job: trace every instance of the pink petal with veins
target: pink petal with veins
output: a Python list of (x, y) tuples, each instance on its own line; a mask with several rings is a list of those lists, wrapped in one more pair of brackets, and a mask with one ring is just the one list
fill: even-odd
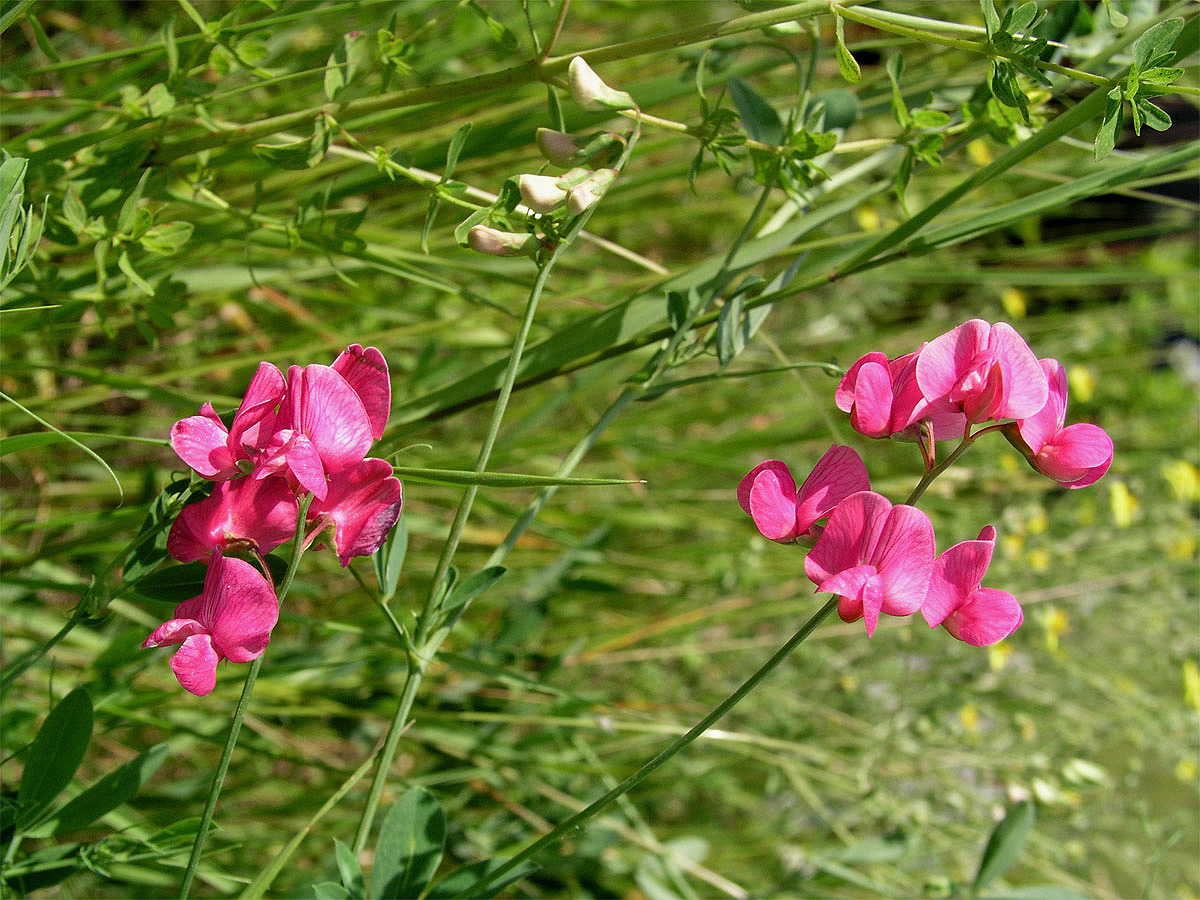
[(370, 421), (360, 397), (341, 375), (328, 366), (312, 364), (303, 368), (296, 366), (290, 367), (288, 396), (291, 427), (308, 437), (319, 455), (326, 474), (334, 474), (362, 460), (373, 441)]
[(213, 647), (209, 634), (197, 634), (187, 638), (181, 647), (171, 658), (170, 666), (181, 686), (196, 696), (206, 696), (215, 688), (216, 670), (220, 657)]
[(1095, 425), (1087, 423), (1077, 423), (1059, 431), (1041, 450), (1036, 457), (1036, 464), (1039, 470), (1066, 487), (1074, 489), (1090, 485), (1104, 475), (1110, 467), (1114, 451), (1112, 441), (1104, 430)]
[(1023, 623), (1023, 613), (1019, 604), (1012, 595), (1000, 590), (981, 588), (971, 593), (965, 603), (947, 617), (943, 624), (953, 637), (973, 646), (987, 646), (998, 642), (1010, 636)]
[(961, 542), (949, 548), (935, 561), (926, 599), (920, 610), (930, 627), (936, 627), (964, 603), (971, 593), (979, 588), (993, 555), (996, 530), (991, 525), (983, 527), (977, 540)]
[[(260, 656), (269, 642), (271, 630), (277, 622), (279, 607), (274, 591), (261, 573), (250, 564), (240, 559), (221, 557), (211, 565), (205, 586), (206, 602), (211, 591), (217, 594), (212, 600), (213, 617), (211, 627), (213, 647), (223, 656), (236, 663), (247, 662)], [(219, 571), (213, 572), (220, 565)]]
[(887, 367), (876, 363), (867, 363), (860, 368), (855, 386), (854, 405), (851, 415), (851, 426), (860, 433), (872, 437), (885, 437), (891, 433), (893, 386)]
[(889, 512), (871, 557), (879, 570), (883, 588), (882, 611), (890, 615), (905, 616), (917, 611), (925, 601), (935, 555), (934, 534), (932, 524), (924, 512), (909, 505), (897, 505)]
[(294, 534), (299, 503), (283, 478), (274, 477), (263, 479), (241, 478), (231, 481), (217, 483), (209, 497), (185, 507), (174, 522), (168, 536), (167, 549), (170, 555), (181, 562), (207, 560), (215, 549), (223, 549), (233, 542), (246, 542), (264, 554), (290, 539)]
[(750, 500), (750, 494), (755, 479), (760, 472), (769, 469), (786, 474), (787, 478), (791, 477), (789, 468), (785, 463), (779, 460), (770, 459), (758, 464), (743, 477), (737, 489), (737, 496), (739, 504), (747, 515), (751, 515)]
[(1008, 323), (998, 323), (992, 326), (989, 337), (988, 348), (1000, 365), (1004, 374), (1004, 393), (999, 408), (991, 418), (1020, 418), (1033, 415), (1046, 404), (1048, 396), (1047, 376), (1037, 358), (1022, 337)]
[(206, 633), (207, 629), (201, 622), (189, 617), (181, 617), (169, 620), (158, 627), (151, 634), (140, 646), (144, 648), (154, 648), (181, 643), (189, 637), (196, 634)]
[(203, 477), (215, 480), (224, 480), (239, 474), (234, 457), (227, 445), (229, 433), (209, 404), (205, 403), (201, 408), (200, 414), (177, 421), (171, 428), (170, 441), (172, 447), (182, 461)]
[(308, 513), (310, 521), (327, 515), (335, 523), (334, 541), (341, 564), (346, 567), (352, 557), (369, 555), (378, 550), (397, 521), (402, 507), (402, 485), (392, 474), (392, 466), (384, 460), (371, 458), (330, 478), (329, 493), (324, 501), (314, 501)]
[(986, 350), (990, 326), (985, 320), (973, 319), (947, 332), (930, 342), (920, 351), (916, 368), (916, 379), (924, 396), (930, 401), (947, 396), (956, 388), (969, 367), (982, 351)]
[(272, 363), (262, 361), (248, 386), (242, 402), (234, 417), (230, 431), (230, 444), (235, 450), (252, 455), (254, 451), (262, 449), (270, 439), (275, 428), (277, 408), (283, 401), (287, 387), (282, 374)]
[(800, 533), (807, 532), (813, 523), (831, 513), (838, 504), (853, 493), (870, 490), (869, 476), (866, 467), (858, 453), (850, 447), (834, 444), (826, 451), (799, 489), (796, 502), (795, 526)]
[(372, 436), (377, 440), (382, 437), (390, 412), (391, 392), (388, 366), (381, 352), (375, 347), (364, 348), (358, 344), (351, 344), (337, 358), (331, 367), (343, 377), (360, 398), (370, 422)]
[(798, 536), (797, 521), (797, 499), (795, 481), (785, 465), (782, 469), (773, 467), (765, 468), (756, 475), (750, 490), (748, 503), (751, 516), (757, 528), (763, 536), (778, 542), (791, 542)]

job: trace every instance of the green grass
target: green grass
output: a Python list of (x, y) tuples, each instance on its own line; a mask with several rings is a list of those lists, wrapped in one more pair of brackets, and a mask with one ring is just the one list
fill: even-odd
[[(506, 576), (471, 605), (426, 672), (383, 795), (384, 805), (419, 784), (447, 814), (444, 872), (489, 857), (508, 857), (609, 789), (689, 728), (773, 653), (822, 602), (804, 575), (800, 549), (766, 542), (738, 507), (734, 492), (741, 475), (774, 456), (804, 472), (834, 439), (855, 446), (877, 490), (901, 500), (919, 476), (913, 445), (856, 436), (832, 402), (837, 377), (799, 362), (846, 366), (868, 350), (902, 354), (972, 316), (1014, 322), (1038, 355), (1060, 358), (1073, 374), (1069, 420), (1100, 423), (1117, 447), (1111, 473), (1083, 492), (1058, 490), (998, 439), (983, 440), (922, 499), (944, 548), (993, 522), (1001, 535), (988, 579), (1022, 600), (1026, 623), (1000, 651), (953, 641), (919, 619), (887, 620), (869, 641), (860, 624), (828, 623), (710, 732), (584, 828), (536, 856), (539, 869), (506, 889), (506, 896), (963, 896), (1001, 813), (1021, 798), (1037, 800), (1037, 821), (1019, 861), (983, 893), (1002, 897), (1009, 888), (1051, 884), (1081, 896), (1150, 898), (1198, 895), (1196, 698), (1184, 692), (1200, 638), (1195, 617), (1197, 523), (1196, 55), (1188, 41), (1198, 25), (1191, 8), (1132, 9), (1125, 29), (1111, 27), (1102, 7), (1063, 38), (1065, 65), (1118, 79), (1129, 65), (1132, 36), (1171, 14), (1188, 16), (1179, 93), (1162, 98), (1177, 125), (1162, 135), (1125, 126), (1117, 151), (1098, 163), (1089, 83), (1067, 75), (1031, 96), (1031, 126), (965, 120), (988, 59), (973, 51), (844, 22), (863, 80), (848, 86), (837, 72), (832, 20), (824, 6), (810, 20), (821, 30), (810, 91), (859, 104), (857, 115), (789, 214), (780, 189), (737, 261), (769, 280), (800, 259), (791, 284), (727, 372), (770, 371), (715, 379), (714, 330), (704, 316), (662, 381), (684, 383), (624, 407), (572, 474), (634, 484), (560, 487), (504, 562)], [(156, 897), (175, 893), (191, 841), (161, 831), (201, 812), (245, 668), (224, 665), (214, 694), (202, 701), (179, 688), (162, 653), (137, 647), (173, 603), (137, 591), (117, 566), (159, 492), (184, 471), (163, 441), (172, 423), (207, 401), (232, 410), (258, 361), (325, 363), (350, 341), (383, 349), (393, 371), (394, 416), (378, 452), (404, 467), (471, 470), (535, 272), (529, 259), (492, 259), (457, 247), (452, 230), (470, 211), (445, 198), (421, 253), (430, 181), (376, 166), (375, 146), (403, 169), (442, 173), (448, 143), (460, 124), (473, 123), (453, 177), (495, 195), (506, 178), (540, 167), (533, 131), (553, 123), (546, 87), (529, 67), (508, 87), (490, 77), (536, 56), (519, 4), (483, 4), (520, 46), (506, 47), (471, 3), (196, 3), (225, 46), (267, 53), (227, 72), (182, 5), (34, 4), (58, 62), (42, 50), (24, 12), (3, 32), (5, 152), (28, 160), (23, 200), (46, 225), (31, 260), (0, 296), (1, 392), (101, 456), (119, 487), (98, 461), (70, 442), (24, 436), (47, 431), (14, 404), (2, 403), (0, 558), (4, 666), (52, 640), (85, 597), (82, 621), (0, 694), (4, 794), (17, 792), (28, 746), (55, 700), (84, 685), (95, 707), (94, 735), (68, 795), (162, 741), (171, 746), (163, 766), (130, 801), (84, 832), (22, 838), (12, 864), (78, 841), (68, 879), (37, 896)], [(759, 194), (745, 159), (722, 171), (708, 152), (691, 190), (695, 138), (651, 124), (585, 230), (643, 258), (572, 243), (551, 273), (488, 470), (550, 477), (671, 334), (665, 291), (701, 286), (718, 272)], [(372, 598), (326, 552), (309, 553), (287, 597), (216, 813), (195, 896), (236, 895), (379, 748), (405, 682), (405, 653)], [(728, 76), (738, 75), (787, 118), (809, 60), (805, 35), (763, 32), (775, 3), (572, 3), (551, 58), (591, 49), (594, 68), (651, 115), (699, 127), (702, 120), (692, 69), (704, 47), (710, 108)], [(328, 59), (346, 30), (417, 36), (386, 88), (376, 58), (329, 110), (345, 130), (317, 165), (286, 171), (253, 152), (253, 144), (311, 135)], [(393, 610), (406, 626), (421, 608), (463, 489), (407, 479), (404, 511), (410, 542)], [(110, 234), (144, 170), (142, 208), (195, 230), (174, 255), (125, 241), (135, 273), (158, 290), (149, 297), (118, 267), (118, 246), (98, 279), (95, 235), (74, 227), (63, 205), (69, 187)], [(268, 896), (311, 896), (311, 884), (338, 880), (333, 839), (351, 844), (372, 776), (360, 778), (319, 820), (274, 880)], [(905, 209), (892, 191), (902, 152), (884, 62), (900, 51), (908, 64), (901, 84), (909, 108), (936, 108), (952, 115), (939, 167), (917, 160)], [(465, 576), (485, 566), (535, 493), (535, 487), (481, 487), (454, 563)], [(176, 104), (168, 116), (138, 119), (121, 97), (168, 82)], [(977, 7), (958, 3), (889, 4), (936, 20), (982, 25)], [(569, 129), (630, 130), (621, 117), (584, 112), (556, 87)], [(733, 23), (715, 44), (668, 36), (705, 21)], [(210, 124), (289, 121), (243, 141)], [(544, 43), (558, 6), (529, 3), (534, 29)], [(1080, 119), (1045, 148), (1030, 152), (1078, 104)], [(161, 30), (173, 22), (179, 67), (171, 69)], [(1131, 519), (1119, 517), (1125, 489), (1136, 502)], [(370, 560), (353, 567), (373, 590)]]

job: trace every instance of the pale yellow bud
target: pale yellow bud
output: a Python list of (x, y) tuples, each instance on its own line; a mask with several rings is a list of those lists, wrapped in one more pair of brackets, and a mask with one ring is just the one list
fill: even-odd
[(573, 215), (579, 215), (595, 204), (613, 182), (617, 174), (616, 170), (610, 169), (599, 169), (567, 192), (567, 209)]
[(502, 231), (482, 225), (475, 225), (468, 233), (468, 246), (477, 252), (497, 256), (531, 255), (537, 251), (539, 243), (536, 237), (530, 234), (520, 234)]
[(519, 177), (519, 189), (524, 205), (535, 212), (540, 213), (549, 213), (560, 205), (567, 198), (567, 192), (558, 185), (558, 179), (554, 176), (523, 174)]

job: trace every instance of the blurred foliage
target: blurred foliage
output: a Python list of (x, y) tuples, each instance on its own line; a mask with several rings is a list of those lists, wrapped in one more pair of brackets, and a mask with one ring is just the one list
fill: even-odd
[[(768, 456), (803, 470), (835, 439), (862, 451), (876, 489), (900, 500), (921, 465), (912, 445), (861, 440), (832, 405), (836, 379), (820, 369), (777, 370), (800, 361), (846, 365), (870, 349), (899, 355), (972, 316), (1013, 322), (1039, 355), (1062, 359), (1072, 379), (1068, 420), (1102, 424), (1118, 448), (1110, 475), (1088, 491), (1066, 492), (1033, 472), (1001, 441), (979, 443), (923, 500), (944, 547), (994, 521), (1001, 536), (988, 580), (1025, 603), (1026, 625), (998, 648), (972, 649), (915, 620), (889, 620), (870, 641), (859, 625), (829, 624), (707, 736), (506, 890), (512, 896), (956, 896), (970, 884), (992, 825), (1017, 801), (1034, 799), (1039, 815), (1020, 860), (984, 893), (1046, 883), (1090, 897), (1197, 896), (1196, 589), (1200, 482), (1195, 13), (1187, 5), (1054, 3), (1013, 65), (998, 72), (983, 52), (860, 22), (875, 6), (730, 32), (715, 41), (614, 52), (594, 67), (650, 114), (688, 125), (691, 134), (652, 124), (588, 230), (626, 252), (584, 238), (554, 271), (491, 469), (548, 476), (671, 332), (663, 278), (710, 277), (751, 210), (758, 181), (781, 179), (748, 274), (772, 279), (800, 259), (793, 287), (734, 361), (720, 358), (711, 326), (675, 379), (776, 368), (771, 374), (688, 382), (626, 409), (575, 474), (646, 484), (561, 489), (508, 558), (506, 578), (474, 604), (428, 673), (384, 802), (423, 786), (446, 810), (443, 873), (483, 858), (509, 855), (622, 778), (731, 691), (817, 607), (797, 549), (763, 541), (733, 500), (738, 478)], [(173, 608), (161, 583), (139, 592), (140, 529), (180, 501), (182, 466), (162, 443), (172, 423), (208, 400), (230, 410), (260, 358), (282, 365), (329, 360), (350, 341), (380, 346), (392, 366), (396, 408), (385, 445), (398, 465), (469, 469), (528, 286), (532, 264), (473, 255), (455, 242), (452, 227), (514, 174), (539, 170), (536, 127), (629, 129), (629, 121), (580, 110), (536, 75), (558, 8), (542, 2), (7, 2), (0, 10), (3, 150), (28, 164), (0, 169), (6, 223), (0, 390), (25, 408), (2, 402), (0, 542), (5, 667), (66, 633), (3, 690), (0, 852), (8, 852), (25, 754), (52, 706), (86, 686), (96, 724), (65, 800), (164, 742), (170, 752), (131, 800), (60, 840), (49, 827), (21, 842), (62, 895), (158, 897), (174, 890), (242, 678), (230, 665), (205, 701), (180, 692), (161, 653), (136, 646)], [(228, 780), (196, 893), (230, 895), (264, 866), (377, 747), (404, 677), (404, 655), (375, 604), (326, 552), (311, 555), (287, 600)], [(1104, 112), (965, 195), (920, 236), (845, 279), (824, 277), (1087, 99), (1094, 86), (1037, 61), (1117, 79), (1130, 66), (1134, 34), (1178, 14), (1189, 18), (1172, 43), (1185, 92), (1155, 97), (1175, 123), (1162, 133)], [(771, 13), (779, 4), (574, 2), (548, 63), (589, 48), (671, 34), (696, 23)], [(401, 615), (423, 597), (460, 489), (406, 482), (407, 553), (393, 605)], [(333, 838), (349, 841), (366, 791), (360, 783), (317, 824), (269, 893), (298, 897), (339, 876)], [(529, 489), (484, 489), (467, 529), (459, 567), (476, 572), (533, 495)], [(952, 41), (1019, 40), (961, 2), (890, 5), (960, 27), (939, 33)], [(451, 138), (470, 121), (453, 176), (468, 189), (439, 187)], [(1102, 122), (1115, 129), (1111, 155), (1093, 160)], [(33, 870), (7, 890), (36, 891)]]

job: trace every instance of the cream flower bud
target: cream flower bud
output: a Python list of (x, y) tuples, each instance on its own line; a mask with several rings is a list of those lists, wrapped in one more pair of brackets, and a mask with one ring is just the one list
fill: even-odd
[(630, 94), (609, 87), (590, 67), (581, 57), (576, 57), (571, 60), (568, 73), (571, 93), (576, 101), (585, 109), (591, 111), (633, 109), (635, 104)]
[(542, 175), (522, 174), (519, 178), (518, 184), (522, 200), (525, 206), (537, 213), (548, 213), (560, 206), (567, 196), (566, 191), (558, 185), (558, 177)]
[(476, 225), (468, 231), (468, 246), (477, 252), (497, 256), (533, 255), (538, 249), (539, 243), (536, 237), (530, 234), (520, 234), (502, 231), (482, 225)]
[(567, 209), (573, 215), (580, 215), (598, 201), (615, 179), (617, 172), (613, 169), (599, 169), (567, 192)]
[(576, 157), (584, 148), (573, 135), (543, 127), (536, 130), (536, 142), (541, 153), (551, 164), (563, 168), (567, 168), (573, 165), (578, 161)]

